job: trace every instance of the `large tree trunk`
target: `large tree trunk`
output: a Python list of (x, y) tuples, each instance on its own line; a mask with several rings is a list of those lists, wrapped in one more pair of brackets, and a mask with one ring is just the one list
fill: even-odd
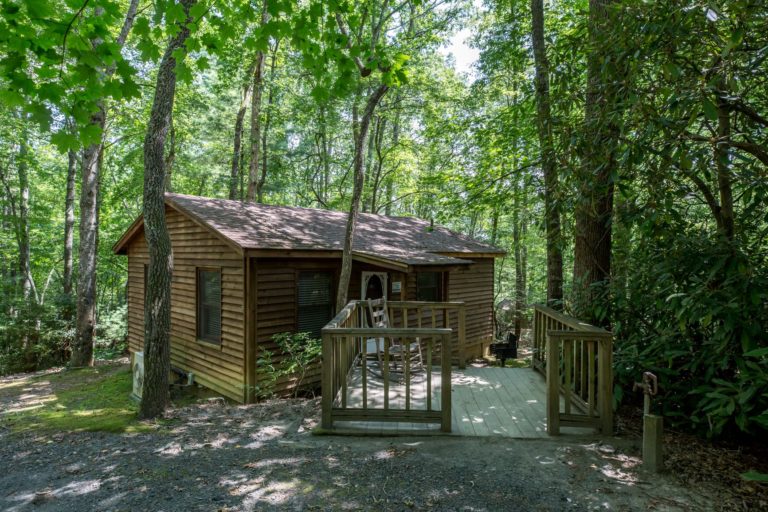
[[(93, 365), (93, 346), (96, 317), (96, 273), (99, 223), (98, 200), (100, 177), (99, 166), (102, 144), (93, 144), (84, 149), (81, 182), (79, 239), (76, 332), (73, 344), (70, 365), (76, 367)], [(106, 118), (104, 107), (100, 104), (98, 112), (91, 117), (91, 123), (101, 129), (105, 128)]]
[[(96, 319), (97, 287), (96, 281), (99, 217), (99, 189), (103, 144), (101, 141), (84, 148), (82, 164), (80, 207), (80, 217), (78, 259), (79, 263), (78, 270), (76, 326), (75, 338), (73, 342), (70, 365), (76, 367), (93, 365), (93, 344)], [(122, 48), (133, 24), (138, 6), (138, 0), (131, 0), (124, 22), (116, 43)], [(90, 125), (97, 127), (102, 136), (106, 125), (106, 111), (103, 101), (99, 101), (97, 111), (90, 118)], [(112, 66), (102, 71), (101, 80), (107, 80), (114, 72), (116, 67)], [(96, 48), (102, 44), (101, 39), (95, 39), (92, 46)], [(95, 11), (97, 16), (102, 15), (103, 9), (99, 6)]]
[[(266, 176), (263, 169), (259, 176), (260, 159), (261, 137), (261, 107), (263, 87), (264, 61), (265, 56), (263, 51), (258, 51), (256, 57), (256, 63), (254, 71), (253, 84), (253, 89), (251, 101), (251, 156), (249, 164), (249, 176), (247, 192), (247, 200), (250, 202), (261, 202), (263, 193), (262, 190)], [(264, 26), (268, 20), (267, 4), (267, 0), (263, 0), (262, 11), (261, 25)]]
[(77, 155), (75, 151), (69, 149), (68, 156), (68, 162), (65, 203), (64, 242), (63, 283), (63, 292), (67, 301), (67, 305), (64, 312), (64, 316), (66, 320), (71, 319), (72, 287), (73, 265), (73, 245), (75, 217), (74, 211), (75, 195), (75, 185), (77, 165)]
[[(173, 269), (173, 258), (171, 242), (166, 223), (164, 194), (165, 172), (164, 147), (170, 125), (176, 89), (175, 59), (174, 52), (182, 48), (190, 33), (186, 23), (179, 27), (179, 31), (169, 43), (161, 61), (157, 75), (155, 93), (144, 143), (144, 231), (149, 251), (149, 261), (145, 307), (144, 351), (145, 357), (145, 372), (139, 418), (155, 418), (163, 413), (168, 399), (168, 378), (170, 370), (170, 335), (171, 281)], [(196, 0), (180, 0), (187, 16), (187, 23), (192, 22), (188, 12)]]
[(164, 187), (166, 192), (173, 192), (172, 178), (173, 174), (173, 165), (175, 161), (176, 153), (176, 133), (174, 125), (173, 117), (171, 114), (169, 134), (168, 149), (165, 158), (165, 183)]
[(354, 180), (352, 199), (346, 228), (342, 259), (342, 266), (339, 278), (336, 305), (336, 311), (339, 311), (345, 307), (352, 268), (352, 249), (354, 241), (354, 232), (360, 208), (360, 204), (364, 183), (364, 162), (365, 144), (371, 119), (377, 105), (388, 89), (388, 86), (381, 84), (368, 98), (365, 109), (358, 128), (355, 134), (355, 148), (353, 164)]
[(586, 138), (582, 153), (582, 161), (577, 173), (578, 193), (575, 216), (574, 281), (574, 309), (577, 316), (592, 322), (605, 323), (606, 317), (599, 318), (594, 315), (595, 308), (593, 302), (597, 299), (598, 287), (610, 279), (612, 215), (614, 184), (612, 178), (617, 169), (615, 153), (618, 139), (618, 127), (614, 120), (616, 103), (616, 87), (611, 76), (611, 65), (603, 65), (607, 46), (603, 41), (605, 34), (611, 29), (608, 17), (608, 6), (616, 0), (590, 0), (589, 26), (590, 50), (588, 57), (588, 68), (584, 131)]
[(549, 88), (549, 63), (546, 53), (544, 33), (544, 15), (543, 0), (531, 0), (532, 22), (532, 40), (535, 68), (535, 79), (537, 106), (537, 120), (538, 136), (541, 154), (541, 165), (544, 176), (544, 185), (547, 267), (547, 304), (556, 307), (561, 307), (563, 296), (563, 263), (560, 216), (558, 196), (558, 179), (552, 133), (551, 106)]

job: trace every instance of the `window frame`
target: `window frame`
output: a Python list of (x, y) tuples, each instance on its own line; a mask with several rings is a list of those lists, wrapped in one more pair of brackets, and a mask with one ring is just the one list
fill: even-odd
[[(295, 328), (296, 332), (310, 332), (308, 331), (301, 331), (299, 327), (301, 315), (301, 309), (299, 293), (299, 284), (302, 274), (316, 274), (321, 273), (330, 275), (329, 311), (331, 315), (328, 322), (335, 316), (335, 299), (337, 288), (338, 274), (337, 269), (329, 267), (319, 267), (317, 268), (304, 268), (296, 269), (295, 274)], [(320, 338), (322, 335), (321, 333), (316, 337)], [(309, 333), (314, 337), (314, 333)]]
[[(446, 273), (442, 271), (424, 271), (416, 272), (416, 301), (435, 302), (445, 302), (445, 284), (444, 282)], [(419, 283), (419, 277), (426, 274), (434, 274), (436, 277), (434, 287), (430, 286), (429, 289), (436, 288), (436, 296), (435, 300), (428, 300), (421, 297), (422, 289)]]
[[(196, 322), (195, 337), (197, 342), (213, 345), (222, 347), (223, 335), (223, 273), (221, 267), (196, 267), (195, 272), (196, 276), (195, 283)], [(204, 305), (201, 299), (202, 288), (201, 285), (201, 274), (205, 272), (212, 273), (217, 273), (219, 277), (219, 302), (218, 306), (219, 318), (219, 328), (218, 337), (204, 337), (201, 332), (202, 312)]]

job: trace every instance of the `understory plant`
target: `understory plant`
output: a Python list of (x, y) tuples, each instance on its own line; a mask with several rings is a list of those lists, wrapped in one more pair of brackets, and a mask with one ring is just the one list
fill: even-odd
[(759, 436), (768, 432), (768, 273), (764, 264), (745, 248), (700, 236), (679, 236), (640, 244), (640, 249), (631, 255), (633, 272), (611, 291), (614, 311), (616, 397), (620, 401), (645, 370), (654, 372), (659, 378), (659, 395), (654, 401), (655, 412), (662, 414), (675, 427), (697, 431), (709, 437)]
[(303, 387), (305, 377), (309, 369), (320, 360), (322, 352), (322, 341), (307, 332), (301, 332), (295, 333), (285, 332), (273, 335), (272, 339), (275, 344), (277, 350), (263, 349), (257, 361), (258, 375), (257, 379), (258, 383), (255, 390), (256, 396), (261, 399), (274, 397), (277, 384), (282, 380), (290, 380), (293, 396), (297, 396), (302, 392), (306, 391)]

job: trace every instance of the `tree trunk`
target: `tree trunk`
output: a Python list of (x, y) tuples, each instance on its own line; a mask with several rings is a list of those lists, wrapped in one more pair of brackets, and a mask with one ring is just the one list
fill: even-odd
[(71, 304), (73, 304), (72, 289), (73, 263), (73, 245), (75, 217), (74, 213), (75, 193), (75, 185), (77, 166), (77, 155), (75, 151), (69, 149), (68, 156), (68, 162), (65, 203), (64, 246), (63, 293), (67, 302), (63, 312), (63, 316), (66, 321), (71, 320), (72, 314)]
[[(717, 179), (720, 198), (720, 216), (722, 224), (722, 234), (728, 242), (733, 241), (735, 232), (735, 221), (730, 161), (730, 150), (727, 142), (721, 142), (714, 145), (714, 159), (717, 171)], [(730, 141), (731, 131), (730, 107), (727, 101), (722, 97), (726, 95), (726, 80), (721, 79), (718, 84), (720, 92), (717, 102), (717, 118), (718, 122), (717, 129), (718, 140), (723, 141)]]
[(546, 53), (544, 33), (544, 15), (543, 0), (531, 0), (532, 22), (532, 40), (535, 68), (535, 82), (537, 106), (537, 122), (538, 136), (541, 154), (541, 165), (544, 176), (544, 189), (547, 265), (547, 303), (551, 306), (558, 308), (562, 305), (563, 293), (563, 262), (559, 203), (558, 198), (559, 192), (558, 179), (552, 133), (551, 106), (549, 88), (549, 63)]
[(381, 84), (368, 98), (365, 109), (358, 128), (355, 134), (355, 148), (353, 165), (354, 179), (353, 193), (346, 228), (342, 259), (342, 266), (339, 278), (336, 305), (336, 311), (339, 311), (345, 307), (352, 268), (352, 251), (354, 240), (354, 232), (360, 208), (360, 204), (364, 183), (364, 160), (365, 144), (371, 119), (377, 105), (388, 89), (388, 86)]
[(608, 317), (597, 318), (593, 302), (597, 299), (597, 286), (606, 284), (610, 277), (612, 216), (614, 187), (613, 178), (617, 170), (615, 153), (618, 139), (618, 127), (613, 119), (616, 102), (616, 88), (605, 61), (607, 45), (601, 42), (604, 35), (611, 29), (608, 17), (608, 6), (616, 0), (590, 0), (589, 26), (590, 52), (588, 56), (588, 68), (584, 131), (587, 139), (582, 149), (582, 161), (577, 172), (578, 194), (575, 215), (574, 282), (574, 307), (576, 315), (585, 320), (604, 324)]
[(268, 136), (271, 123), (274, 98), (274, 79), (276, 64), (276, 59), (280, 41), (277, 40), (270, 59), (269, 76), (269, 90), (265, 112), (264, 128), (262, 131), (262, 163), (261, 174), (257, 188), (257, 202), (263, 203), (263, 189), (268, 171)]
[(328, 143), (327, 130), (327, 126), (326, 105), (324, 104), (321, 108), (320, 112), (321, 116), (320, 123), (320, 134), (322, 146), (322, 169), (323, 167), (322, 190), (323, 202), (327, 204), (329, 198), (330, 176), (330, 148)]
[[(96, 319), (96, 273), (98, 242), (98, 200), (100, 176), (99, 168), (101, 144), (91, 144), (84, 150), (83, 157), (81, 182), (79, 239), (76, 332), (73, 344), (70, 365), (76, 367), (89, 366), (93, 365), (93, 344)], [(100, 104), (98, 112), (91, 117), (91, 123), (104, 129), (106, 118), (104, 107)]]
[[(101, 157), (103, 146), (101, 141), (85, 148), (83, 153), (81, 182), (79, 242), (78, 255), (79, 264), (78, 269), (76, 328), (70, 363), (73, 367), (89, 366), (93, 364), (93, 345), (96, 320), (97, 286), (96, 280), (99, 218), (99, 190)], [(131, 0), (117, 43), (120, 47), (124, 44), (135, 18), (139, 0)], [(98, 128), (102, 138), (106, 122), (106, 111), (103, 101), (98, 101), (98, 111), (91, 116), (89, 123)], [(114, 73), (115, 66), (103, 70), (100, 79), (105, 80)], [(101, 39), (95, 39), (92, 46), (96, 48), (102, 44)], [(102, 8), (98, 7), (95, 11), (98, 17)]]
[[(170, 370), (170, 319), (171, 281), (173, 269), (173, 258), (171, 242), (166, 223), (164, 195), (165, 170), (164, 150), (166, 138), (169, 130), (175, 96), (176, 82), (174, 51), (182, 49), (190, 31), (186, 24), (179, 25), (179, 31), (169, 43), (161, 61), (157, 75), (155, 93), (144, 143), (144, 229), (149, 251), (149, 260), (145, 309), (144, 349), (145, 359), (145, 372), (139, 418), (155, 418), (163, 413), (168, 399), (168, 377)], [(187, 23), (192, 22), (188, 12), (196, 0), (181, 0), (185, 12)]]
[[(256, 63), (253, 78), (253, 88), (251, 106), (251, 156), (249, 166), (249, 176), (247, 194), (247, 200), (250, 202), (261, 202), (263, 192), (262, 191), (263, 186), (266, 176), (263, 169), (259, 176), (261, 137), (261, 105), (263, 86), (264, 60), (264, 51), (258, 50), (256, 57)], [(261, 26), (263, 27), (268, 20), (267, 4), (267, 0), (263, 0), (262, 11)]]
[[(20, 196), (19, 205), (19, 237), (18, 241), (19, 249), (19, 271), (21, 276), (23, 297), (25, 302), (29, 300), (33, 287), (33, 282), (31, 270), (31, 260), (29, 230), (29, 201), (30, 195), (28, 169), (28, 160), (29, 156), (28, 139), (25, 127), (20, 142), (18, 156), (18, 163), (17, 167), (19, 184), (19, 192)], [(21, 121), (25, 123), (23, 116)]]
[(524, 197), (521, 205), (520, 197), (521, 191), (516, 189), (515, 194), (513, 217), (513, 247), (515, 259), (515, 307), (514, 334), (519, 338), (521, 334), (524, 315), (523, 313), (526, 306), (527, 266), (527, 251), (524, 240), (527, 232), (526, 221), (527, 223), (526, 214), (520, 210), (525, 208), (525, 199)]
[(166, 192), (173, 192), (172, 180), (173, 170), (173, 166), (176, 155), (176, 135), (173, 118), (171, 114), (169, 134), (168, 149), (165, 159), (165, 180), (164, 187)]
[(241, 99), (239, 109), (236, 117), (232, 160), (229, 191), (229, 199), (233, 200), (238, 198), (242, 199), (241, 186), (240, 188), (241, 167), (243, 160), (242, 137), (244, 129), (244, 122), (248, 104), (250, 100), (252, 82), (256, 61), (254, 61), (248, 69), (246, 82), (243, 86), (241, 93)]

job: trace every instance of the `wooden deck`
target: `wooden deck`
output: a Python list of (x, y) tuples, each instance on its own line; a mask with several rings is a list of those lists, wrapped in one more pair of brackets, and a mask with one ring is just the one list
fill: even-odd
[[(492, 436), (518, 438), (546, 438), (546, 392), (544, 379), (530, 368), (469, 367), (463, 370), (452, 368), (452, 435), (465, 436)], [(415, 423), (401, 423), (336, 421), (333, 430), (340, 433), (372, 435), (409, 435), (440, 434), (438, 425)], [(427, 409), (427, 372), (413, 376), (410, 388), (410, 410)], [(369, 408), (383, 409), (384, 405), (384, 395), (383, 382), (370, 370), (368, 377), (367, 403)], [(347, 407), (363, 408), (363, 403), (360, 368), (356, 367), (350, 377), (347, 392)], [(406, 394), (405, 385), (392, 382), (389, 387), (389, 408), (406, 409)], [(431, 373), (431, 398), (433, 407), (440, 408), (440, 369), (435, 367)], [(593, 429), (569, 428), (563, 429), (565, 434), (591, 434)]]

